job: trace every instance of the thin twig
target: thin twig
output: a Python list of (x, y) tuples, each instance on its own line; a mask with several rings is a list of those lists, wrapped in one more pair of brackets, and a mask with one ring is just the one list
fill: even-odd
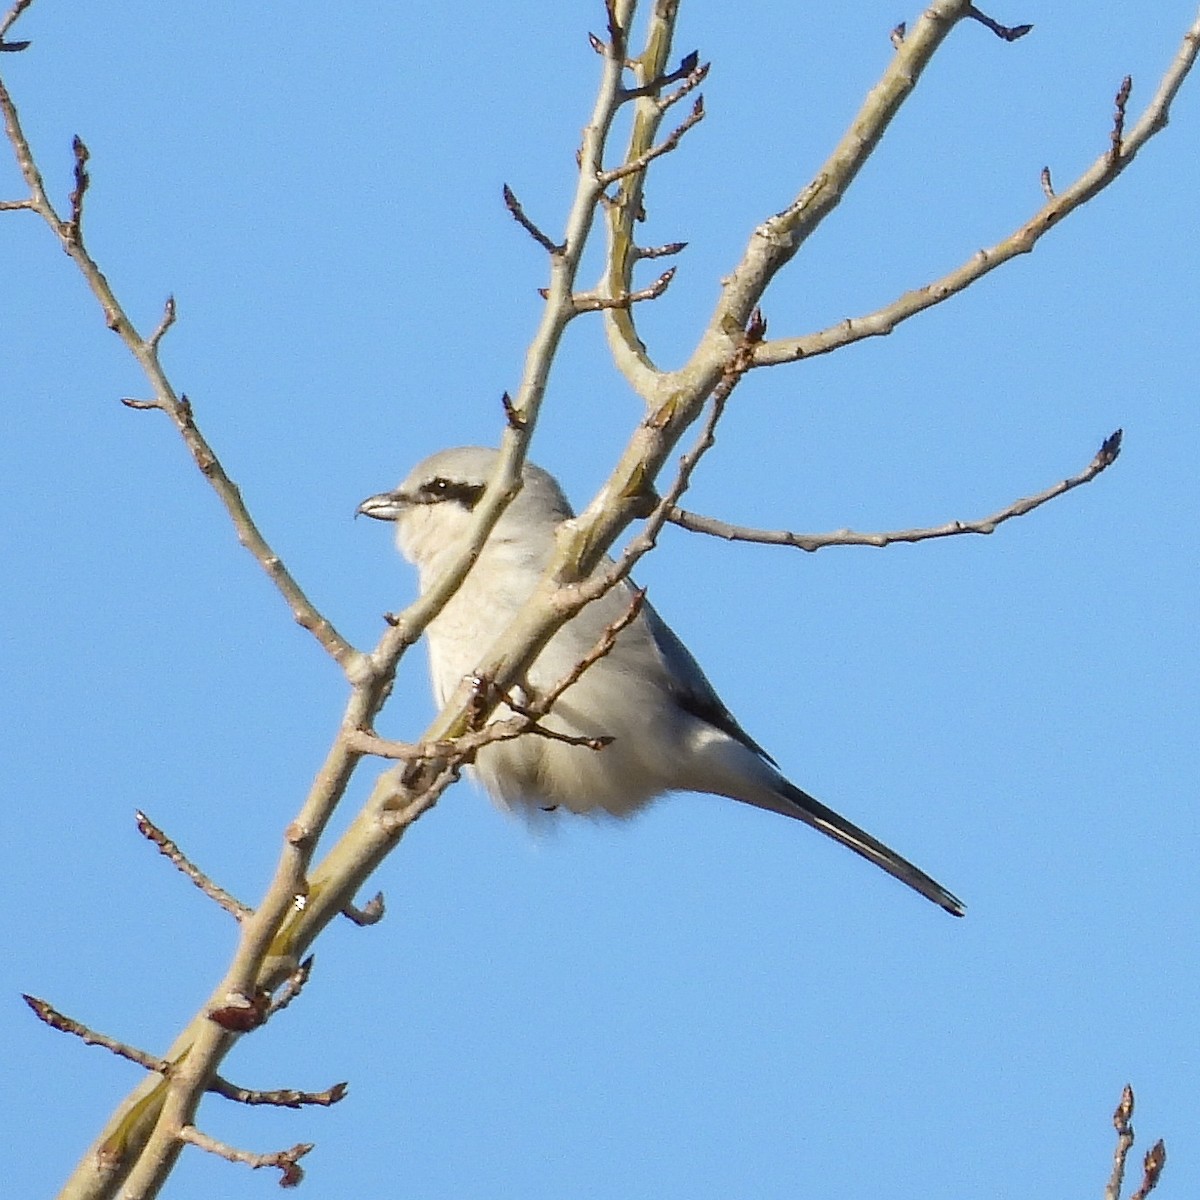
[(633, 253), (638, 260), (651, 259), (678, 254), (684, 250), (689, 244), (685, 241), (677, 241), (654, 247), (635, 247)]
[(869, 337), (886, 336), (904, 321), (948, 299), (1015, 257), (1033, 250), (1038, 241), (1064, 218), (1103, 190), (1130, 164), (1148, 140), (1167, 125), (1171, 105), (1200, 52), (1200, 17), (1187, 30), (1155, 93), (1132, 130), (1121, 129), (1118, 154), (1114, 158), (1111, 132), (1105, 152), (1066, 189), (1057, 193), (1021, 227), (1001, 241), (976, 253), (966, 263), (919, 289), (908, 291), (886, 306), (861, 317), (851, 318), (813, 334), (765, 342), (756, 353), (755, 366), (762, 367), (824, 354)]
[(573, 298), (577, 312), (591, 312), (617, 308), (627, 308), (632, 304), (655, 299), (663, 295), (674, 278), (677, 271), (677, 267), (670, 267), (646, 287), (620, 296), (607, 296), (592, 292), (578, 294)]
[(967, 9), (967, 16), (981, 23), (999, 37), (1008, 42), (1013, 42), (1029, 33), (1033, 28), (1033, 24), (1025, 24), (1009, 27), (1001, 24), (985, 14), (972, 5)]
[(1131, 1200), (1144, 1200), (1157, 1185), (1166, 1162), (1166, 1153), (1164, 1141), (1160, 1138), (1146, 1154), (1143, 1163), (1143, 1180), (1137, 1191), (1132, 1195)]
[(633, 587), (629, 603), (624, 611), (613, 621), (606, 626), (597, 642), (587, 654), (574, 665), (570, 672), (538, 698), (535, 709), (539, 715), (547, 715), (559, 698), (577, 682), (593, 665), (608, 655), (616, 644), (617, 636), (635, 620), (644, 606), (646, 590)]
[(176, 302), (174, 296), (169, 295), (164, 305), (163, 315), (158, 325), (148, 340), (151, 347), (157, 349), (163, 338), (167, 332), (175, 322), (177, 314)]
[(0, 80), (0, 112), (19, 167), (31, 194), (27, 202), (5, 202), (5, 208), (28, 207), (39, 214), (59, 239), (100, 304), (107, 326), (118, 334), (147, 377), (155, 398), (151, 401), (125, 401), (127, 408), (161, 409), (174, 424), (196, 464), (223, 503), (242, 544), (250, 551), (287, 603), (296, 621), (313, 635), (322, 646), (350, 675), (355, 673), (361, 660), (357, 651), (312, 604), (253, 521), (236, 484), (229, 478), (211, 446), (200, 432), (185, 396), (177, 395), (158, 358), (159, 343), (166, 330), (162, 323), (150, 338), (143, 337), (125, 312), (105, 275), (86, 248), (81, 227), (84, 197), (89, 183), (86, 146), (78, 137), (73, 142), (75, 187), (69, 199), (70, 214), (67, 220), (60, 216), (49, 196), (11, 95)]
[(1125, 75), (1114, 99), (1114, 110), (1113, 125), (1110, 136), (1109, 164), (1114, 168), (1119, 164), (1123, 153), (1123, 141), (1126, 118), (1126, 111), (1132, 88), (1132, 76)]
[(693, 51), (683, 57), (678, 68), (636, 87), (623, 89), (622, 101), (648, 96), (656, 96), (662, 88), (680, 80), (688, 80), (697, 73), (707, 74), (711, 64), (704, 64), (702, 68), (699, 63), (699, 51)]
[(285, 1009), (299, 996), (309, 980), (314, 963), (314, 956), (310, 955), (301, 961), (284, 982), (270, 1002), (267, 1016), (273, 1016)]
[(703, 97), (697, 97), (691, 112), (664, 140), (617, 167), (599, 172), (596, 180), (604, 187), (620, 179), (643, 172), (650, 163), (675, 149), (684, 135), (705, 117)]
[(1113, 1125), (1117, 1132), (1117, 1143), (1114, 1153), (1113, 1167), (1105, 1192), (1105, 1200), (1120, 1200), (1122, 1184), (1127, 1156), (1134, 1141), (1134, 1133), (1131, 1121), (1134, 1109), (1134, 1095), (1130, 1084), (1125, 1084), (1119, 1104), (1113, 1114)]
[(664, 96), (660, 96), (655, 102), (657, 108), (660, 112), (664, 112), (679, 102), (704, 82), (710, 70), (711, 64), (705, 63), (694, 68), (688, 75), (681, 86)]
[(989, 517), (973, 521), (954, 520), (939, 526), (882, 532), (857, 532), (845, 529), (823, 534), (804, 534), (783, 530), (765, 530), (739, 526), (677, 508), (673, 509), (668, 518), (671, 522), (689, 530), (733, 541), (792, 546), (810, 552), (832, 546), (864, 546), (883, 547), (897, 543), (911, 543), (966, 534), (988, 535), (1005, 522), (1024, 515), (1065, 493), (1094, 479), (1116, 460), (1120, 450), (1123, 431), (1117, 430), (1103, 444), (1086, 469), (1033, 496), (1017, 500)]
[(304, 1174), (297, 1162), (314, 1148), (313, 1143), (300, 1143), (287, 1150), (264, 1154), (257, 1154), (240, 1150), (224, 1142), (203, 1133), (191, 1124), (180, 1127), (177, 1135), (178, 1140), (190, 1144), (233, 1163), (246, 1165), (256, 1169), (267, 1167), (281, 1169), (282, 1176), (279, 1182), (282, 1187), (295, 1187), (302, 1181)]
[(522, 206), (510, 186), (506, 182), (503, 186), (503, 197), (505, 205), (511, 215), (547, 253), (553, 256), (559, 256), (564, 252), (565, 246), (553, 242), (526, 214)]
[(520, 701), (510, 692), (505, 692), (502, 697), (505, 706), (514, 713), (526, 719), (525, 727), (518, 736), (538, 736), (545, 739), (576, 747), (599, 751), (611, 745), (614, 739), (608, 735), (573, 735), (549, 728), (540, 723), (539, 714), (530, 706)]
[(23, 999), (39, 1019), (55, 1030), (76, 1036), (87, 1045), (96, 1045), (149, 1071), (166, 1075), (171, 1065), (166, 1061), (95, 1030), (61, 1013), (44, 1000), (24, 993)]
[(174, 842), (139, 809), (134, 815), (138, 831), (156, 846), (160, 853), (170, 861), (177, 869), (206, 895), (241, 923), (251, 914), (252, 910), (214, 882), (188, 859)]
[(6, 14), (0, 20), (0, 49), (11, 52), (24, 50), (31, 44), (27, 41), (20, 41), (12, 42), (6, 41), (6, 33), (20, 17), (32, 4), (33, 0), (15, 0), (15, 2)]
[(66, 240), (76, 245), (80, 245), (84, 200), (90, 182), (90, 176), (86, 168), (90, 153), (86, 145), (77, 134), (72, 140), (74, 188), (69, 197), (70, 216), (66, 228)]
[(341, 1101), (348, 1092), (348, 1083), (340, 1082), (321, 1092), (311, 1092), (288, 1089), (265, 1090), (247, 1089), (234, 1084), (220, 1076), (216, 1076), (207, 1090), (226, 1099), (250, 1106), (271, 1106), (297, 1109), (307, 1106), (319, 1106), (328, 1107)]
[(368, 927), (379, 923), (385, 915), (385, 904), (383, 892), (377, 892), (362, 908), (349, 903), (342, 908), (342, 914), (354, 924), (361, 927)]

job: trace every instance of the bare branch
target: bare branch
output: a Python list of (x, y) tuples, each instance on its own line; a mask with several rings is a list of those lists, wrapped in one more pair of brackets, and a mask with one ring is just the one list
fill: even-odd
[(309, 1092), (290, 1089), (262, 1090), (245, 1089), (218, 1076), (210, 1084), (209, 1091), (226, 1099), (249, 1106), (270, 1106), (297, 1109), (307, 1106), (329, 1107), (341, 1101), (348, 1092), (348, 1083), (340, 1082), (321, 1092)]
[(1033, 28), (1033, 24), (1024, 24), (1010, 27), (1002, 25), (982, 12), (972, 4), (967, 11), (967, 16), (981, 23), (999, 37), (1008, 42), (1013, 42), (1029, 33)]
[(39, 1019), (54, 1029), (77, 1037), (87, 1045), (96, 1045), (149, 1071), (165, 1074), (169, 1069), (169, 1064), (165, 1061), (111, 1037), (93, 1030), (79, 1022), (60, 1013), (44, 1000), (24, 993), (23, 999)]
[(774, 531), (738, 526), (673, 507), (668, 518), (671, 522), (691, 531), (720, 537), (726, 540), (792, 546), (811, 552), (830, 546), (867, 546), (882, 547), (897, 543), (910, 543), (965, 534), (989, 535), (1003, 523), (1026, 514), (1071, 490), (1091, 481), (1115, 461), (1120, 451), (1123, 431), (1117, 430), (1103, 444), (1089, 465), (1081, 472), (1031, 497), (1020, 499), (988, 517), (974, 521), (950, 521), (940, 526), (883, 532), (856, 532), (846, 529), (824, 534), (802, 534), (784, 530)]
[(216, 884), (187, 858), (173, 841), (140, 810), (134, 812), (138, 831), (156, 846), (160, 853), (166, 858), (207, 896), (240, 922), (251, 915), (252, 910)]
[[(531, 711), (540, 716), (548, 714), (557, 700), (571, 687), (597, 662), (608, 655), (615, 645), (617, 636), (634, 621), (643, 608), (646, 590), (634, 587), (629, 605), (615, 620), (606, 626), (596, 644), (566, 675), (539, 698)], [(606, 746), (612, 739), (593, 739), (602, 740)]]
[(503, 196), (506, 207), (512, 216), (540, 246), (552, 256), (561, 255), (564, 251), (565, 247), (554, 242), (526, 215), (522, 206), (513, 191), (508, 184), (503, 184)]
[(178, 1130), (178, 1139), (234, 1163), (246, 1165), (256, 1169), (269, 1167), (281, 1170), (280, 1186), (295, 1187), (302, 1181), (304, 1174), (298, 1163), (299, 1159), (315, 1148), (313, 1143), (298, 1144), (287, 1150), (264, 1154), (256, 1154), (236, 1149), (228, 1144), (201, 1132), (194, 1125), (186, 1124)]
[(1196, 19), (1185, 35), (1156, 92), (1132, 130), (1125, 132), (1123, 117), (1116, 141), (1067, 189), (1057, 194), (1021, 227), (1003, 241), (977, 252), (968, 262), (922, 288), (905, 293), (890, 304), (862, 317), (852, 318), (813, 334), (763, 343), (756, 355), (755, 366), (768, 366), (827, 353), (863, 338), (890, 334), (900, 323), (956, 294), (1017, 255), (1030, 252), (1042, 236), (1069, 214), (1107, 187), (1130, 164), (1147, 141), (1167, 125), (1171, 103), (1194, 64), (1200, 48), (1200, 18)]

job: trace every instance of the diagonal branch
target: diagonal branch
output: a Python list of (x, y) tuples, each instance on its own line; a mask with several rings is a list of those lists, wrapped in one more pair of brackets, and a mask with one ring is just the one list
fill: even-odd
[[(150, 383), (154, 398), (127, 406), (159, 409), (172, 421), (196, 464), (224, 504), (239, 539), (262, 566), (290, 608), (297, 623), (311, 632), (324, 649), (345, 669), (353, 667), (358, 653), (311, 603), (253, 521), (236, 485), (229, 477), (196, 424), (191, 405), (175, 391), (162, 366), (159, 355), (161, 340), (174, 319), (174, 301), (170, 300), (162, 322), (149, 338), (143, 336), (126, 314), (107, 279), (85, 245), (81, 227), (84, 197), (89, 183), (87, 146), (77, 136), (73, 142), (75, 187), (69, 199), (70, 217), (61, 217), (50, 198), (10, 93), (0, 80), (0, 112), (20, 170), (30, 193), (27, 201), (9, 202), (4, 206), (30, 208), (44, 220), (77, 267), (102, 308), (107, 326), (114, 331), (136, 360)], [(19, 2), (8, 15), (9, 24), (21, 10)]]
[(1155, 94), (1132, 130), (1126, 131), (1125, 105), (1129, 95), (1128, 80), (1123, 81), (1117, 94), (1109, 147), (1068, 189), (1057, 193), (1051, 188), (1048, 168), (1042, 175), (1042, 187), (1048, 202), (1026, 223), (1001, 242), (980, 251), (961, 266), (921, 288), (907, 292), (879, 310), (857, 318), (851, 318), (816, 333), (762, 343), (755, 355), (755, 366), (769, 366), (827, 353), (865, 338), (889, 334), (905, 320), (948, 299), (1018, 255), (1030, 252), (1044, 234), (1114, 181), (1152, 136), (1167, 126), (1172, 102), (1200, 52), (1200, 15), (1184, 37)]
[(23, 999), (38, 1018), (53, 1029), (78, 1037), (85, 1045), (96, 1045), (149, 1071), (164, 1074), (169, 1070), (169, 1063), (109, 1036), (98, 1032), (58, 1011), (45, 1000), (23, 993)]
[(252, 910), (216, 884), (187, 858), (176, 844), (140, 810), (135, 813), (137, 829), (145, 837), (187, 878), (193, 882), (202, 892), (240, 922), (248, 917)]
[(934, 0), (899, 42), (878, 83), (872, 88), (856, 116), (812, 181), (783, 209), (754, 229), (742, 258), (723, 281), (717, 305), (690, 361), (668, 377), (657, 377), (644, 351), (635, 354), (628, 332), (621, 340), (609, 321), (609, 342), (628, 381), (641, 394), (669, 394), (675, 389), (718, 378), (770, 282), (838, 204), (875, 149), (907, 98), (912, 94), (929, 62), (956, 24), (967, 16), (971, 6), (967, 0)]
[(1017, 500), (990, 516), (974, 521), (951, 521), (939, 526), (883, 532), (856, 532), (846, 529), (824, 534), (803, 534), (782, 530), (775, 531), (738, 526), (673, 507), (667, 519), (683, 528), (733, 541), (792, 546), (810, 552), (830, 546), (864, 546), (883, 547), (897, 543), (911, 543), (966, 534), (988, 535), (1009, 520), (1025, 515), (1071, 490), (1091, 481), (1115, 461), (1120, 451), (1123, 430), (1118, 430), (1107, 438), (1087, 468), (1033, 496)]
[(282, 1173), (279, 1182), (282, 1187), (295, 1187), (303, 1180), (304, 1174), (298, 1163), (299, 1159), (310, 1152), (314, 1147), (312, 1143), (301, 1143), (283, 1151), (260, 1154), (240, 1150), (226, 1143), (201, 1132), (194, 1125), (186, 1124), (179, 1129), (177, 1137), (180, 1142), (190, 1144), (233, 1163), (246, 1165), (256, 1169), (267, 1167), (279, 1169)]
[(616, 181), (644, 171), (651, 162), (673, 151), (687, 132), (702, 120), (705, 114), (702, 97), (697, 97), (691, 112), (664, 140), (651, 146), (640, 154), (623, 162), (620, 166), (600, 172), (598, 179), (601, 184), (606, 186)]

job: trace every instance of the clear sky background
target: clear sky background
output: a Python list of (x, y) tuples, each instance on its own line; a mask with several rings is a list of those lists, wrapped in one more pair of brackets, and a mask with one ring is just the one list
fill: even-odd
[[(1113, 1108), (1126, 1080), (1137, 1088), (1139, 1147), (1167, 1139), (1164, 1197), (1200, 1191), (1197, 742), (1197, 312), (1200, 77), (1194, 77), (1164, 132), (1112, 188), (1019, 260), (892, 335), (801, 365), (753, 374), (739, 390), (687, 503), (737, 522), (805, 530), (890, 528), (979, 517), (1082, 468), (1114, 428), (1127, 430), (1121, 461), (1095, 483), (986, 538), (817, 553), (721, 544), (671, 529), (638, 574), (742, 721), (797, 781), (917, 861), (969, 903), (958, 922), (803, 827), (711, 797), (673, 796), (625, 826), (572, 820), (537, 838), (463, 782), (414, 830), (377, 876), (390, 910), (376, 929), (330, 928), (303, 1001), (235, 1051), (226, 1073), (245, 1086), (318, 1088), (349, 1079), (350, 1097), (333, 1111), (248, 1111), (213, 1098), (201, 1110), (205, 1130), (258, 1152), (314, 1140), (304, 1195), (455, 1198), (1098, 1195), (1110, 1168)], [(552, 235), (559, 229), (599, 68), (584, 34), (602, 28), (602, 4), (150, 4), (39, 3), (20, 25), (33, 50), (0, 62), (57, 197), (69, 192), (71, 134), (92, 148), (88, 240), (135, 320), (152, 329), (168, 292), (180, 303), (164, 359), (266, 533), (317, 604), (363, 647), (415, 589), (383, 526), (350, 520), (358, 502), (443, 445), (494, 442), (537, 317), (547, 263), (500, 203), (505, 180)], [(118, 404), (146, 387), (52, 237), (29, 213), (0, 214), (0, 397), (3, 401), (4, 928), (0, 980), (5, 1194), (44, 1197), (60, 1183), (138, 1071), (35, 1022), (19, 992), (157, 1052), (206, 997), (235, 945), (232, 924), (154, 854), (132, 825), (142, 807), (233, 893), (254, 903), (339, 720), (346, 684), (265, 582), (164, 418)], [(772, 335), (806, 332), (878, 307), (1002, 238), (1040, 206), (1043, 164), (1062, 187), (1107, 146), (1114, 91), (1129, 71), (1138, 114), (1194, 14), (1194, 1), (1007, 0), (994, 16), (1037, 28), (1014, 46), (969, 23), (956, 30), (849, 196), (767, 296)], [(891, 56), (888, 31), (920, 5), (768, 3), (685, 3), (677, 48), (713, 60), (705, 122), (652, 174), (646, 242), (690, 241), (670, 294), (640, 316), (654, 358), (682, 363), (749, 231), (808, 181)], [(533, 453), (582, 505), (607, 473), (642, 407), (608, 364), (599, 322), (578, 321), (556, 367)], [(273, 1179), (189, 1150), (166, 1192), (176, 1200), (273, 1195)], [(413, 653), (379, 726), (414, 737), (431, 716), (423, 653)], [(0, 195), (22, 194), (12, 163), (0, 168)]]

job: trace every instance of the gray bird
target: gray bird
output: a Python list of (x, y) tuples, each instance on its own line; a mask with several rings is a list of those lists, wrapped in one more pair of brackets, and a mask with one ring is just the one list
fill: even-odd
[[(530, 734), (481, 747), (473, 766), (491, 796), (504, 807), (629, 815), (668, 790), (717, 794), (799, 820), (850, 848), (955, 916), (966, 911), (959, 900), (916, 866), (787, 780), (764, 749), (749, 736), (723, 704), (690, 652), (647, 602), (616, 638), (615, 645), (557, 700), (540, 725), (577, 738), (612, 738), (602, 751)], [(574, 514), (559, 485), (548, 472), (528, 463), (523, 467), (522, 488), (501, 516), (461, 587), (427, 628), (433, 688), (439, 706), (472, 673), (534, 591), (556, 550), (555, 529)], [(366, 498), (358, 512), (395, 523), (398, 550), (417, 567), (423, 592), (454, 562), (497, 461), (497, 451), (474, 446), (444, 450), (421, 462), (395, 490)], [(558, 684), (596, 645), (605, 630), (629, 612), (634, 589), (624, 581), (569, 620), (552, 638), (525, 673), (523, 691), (526, 702)], [(501, 702), (492, 720), (513, 716)]]

